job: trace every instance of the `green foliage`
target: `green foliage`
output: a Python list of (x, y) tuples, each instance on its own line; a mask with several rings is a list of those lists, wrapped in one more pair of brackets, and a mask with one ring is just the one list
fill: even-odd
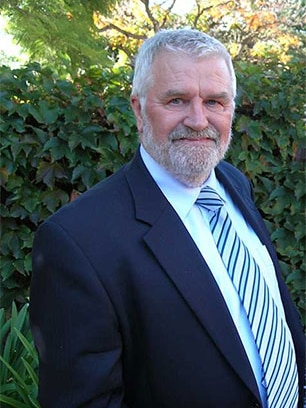
[(82, 192), (116, 170), (130, 158), (137, 145), (137, 139), (133, 115), (129, 105), (129, 74), (119, 70), (92, 70), (73, 81), (57, 79), (50, 70), (41, 68), (38, 64), (32, 64), (16, 71), (3, 66), (0, 70), (1, 84), (0, 100), (1, 166), (1, 216), (3, 220), (3, 229), (0, 249), (2, 257), (1, 273), (2, 285), (1, 302), (4, 307), (8, 307), (13, 299), (24, 304), (27, 298), (31, 267), (31, 251), (33, 236), (38, 224), (58, 208), (72, 199), (77, 194)]
[(80, 70), (92, 65), (109, 66), (111, 62), (106, 49), (107, 43), (104, 37), (100, 36), (95, 26), (93, 16), (96, 11), (103, 14), (109, 14), (111, 6), (115, 6), (119, 2), (115, 0), (86, 0), (75, 2), (68, 0), (42, 0), (38, 2), (29, 0), (2, 0), (0, 7), (2, 14), (8, 17), (10, 30), (14, 33), (15, 41), (26, 49), (31, 60), (39, 61), (53, 67), (59, 72), (69, 73), (74, 77)]
[(254, 185), (255, 198), (266, 222), (279, 257), (284, 277), (293, 298), (305, 318), (305, 271), (306, 267), (305, 258), (306, 236), (305, 229), (305, 161), (305, 123), (303, 119), (303, 109), (305, 98), (303, 81), (305, 77), (305, 65), (296, 60), (289, 66), (285, 67), (278, 64), (271, 65), (253, 65), (242, 63), (237, 67), (240, 88), (237, 103), (237, 112), (235, 121), (233, 142), (228, 157), (230, 161), (245, 172), (251, 179)]
[(142, 41), (153, 33), (165, 28), (192, 27), (211, 34), (225, 43), (234, 58), (255, 61), (276, 56), (282, 61), (286, 61), (288, 51), (293, 48), (302, 50), (305, 42), (305, 0), (285, 0), (273, 2), (265, 2), (261, 0), (245, 0), (227, 1), (213, 0), (185, 2), (189, 12), (175, 13), (176, 6), (180, 6), (181, 0), (161, 1), (156, 2), (145, 0), (84, 0), (80, 1), (60, 0), (1, 0), (0, 11), (8, 20), (8, 28), (17, 43), (23, 46), (30, 58), (48, 66), (59, 72), (69, 73), (74, 77), (82, 70), (92, 66), (104, 67), (116, 60), (121, 64), (124, 57), (133, 63), (133, 58)]
[(37, 399), (37, 390), (38, 380), (37, 376), (38, 364), (38, 357), (33, 342), (29, 326), (28, 311), (28, 304), (24, 305), (20, 311), (18, 312), (15, 304), (13, 302), (11, 315), (7, 320), (5, 317), (5, 310), (0, 308), (0, 339), (1, 343), (0, 366), (0, 399), (1, 407), (32, 408), (40, 408)]
[[(61, 206), (102, 179), (115, 171), (130, 158), (137, 145), (135, 122), (129, 105), (130, 73), (124, 70), (90, 70), (73, 81), (56, 79), (51, 71), (34, 64), (18, 70), (2, 67), (0, 74), (2, 82), (0, 101), (1, 123), (1, 186), (2, 190), (1, 213), (3, 220), (3, 231), (1, 244), (2, 264), (1, 273), (3, 306), (8, 307), (13, 299), (22, 303), (27, 300), (31, 266), (31, 250), (33, 235), (39, 223)], [(304, 101), (303, 83), (305, 68), (297, 59), (289, 66), (241, 63), (237, 65), (238, 82), (240, 86), (233, 132), (233, 142), (228, 157), (231, 162), (243, 170), (251, 179), (255, 188), (255, 197), (269, 228), (281, 262), (283, 274), (293, 297), (301, 312), (305, 315), (305, 255), (305, 164), (301, 159), (305, 150), (303, 114), (302, 110)]]

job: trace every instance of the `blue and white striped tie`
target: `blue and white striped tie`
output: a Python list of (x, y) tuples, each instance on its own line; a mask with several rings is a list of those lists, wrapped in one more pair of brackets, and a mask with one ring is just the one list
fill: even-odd
[(210, 211), (210, 229), (223, 262), (232, 280), (247, 314), (262, 363), (267, 394), (268, 408), (296, 408), (298, 399), (298, 378), (294, 348), (287, 324), (281, 317), (277, 307), (272, 297), (269, 293), (269, 289), (259, 267), (238, 235), (233, 226), (230, 218), (219, 195), (211, 187), (204, 187), (201, 191), (196, 204), (204, 207)]

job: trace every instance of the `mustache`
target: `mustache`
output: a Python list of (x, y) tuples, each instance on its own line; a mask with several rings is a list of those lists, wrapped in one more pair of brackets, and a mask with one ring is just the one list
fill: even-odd
[(172, 131), (169, 135), (169, 140), (172, 141), (183, 139), (195, 140), (196, 139), (208, 139), (206, 138), (216, 141), (220, 140), (219, 139), (219, 133), (215, 128), (211, 127), (202, 130), (198, 132), (197, 132), (185, 127), (180, 127)]

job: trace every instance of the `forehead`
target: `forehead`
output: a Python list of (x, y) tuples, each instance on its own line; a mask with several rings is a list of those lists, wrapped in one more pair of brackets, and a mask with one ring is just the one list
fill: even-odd
[(191, 90), (199, 88), (203, 90), (210, 88), (218, 89), (218, 91), (229, 91), (232, 87), (232, 80), (229, 68), (223, 56), (217, 55), (207, 55), (203, 57), (196, 57), (180, 53), (176, 54), (165, 51), (160, 51), (155, 57), (152, 65), (153, 83), (155, 89), (164, 90), (171, 88), (174, 89), (187, 88)]

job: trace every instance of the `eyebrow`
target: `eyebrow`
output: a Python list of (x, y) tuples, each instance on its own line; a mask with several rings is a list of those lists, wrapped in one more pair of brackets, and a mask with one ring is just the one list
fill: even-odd
[[(183, 97), (189, 94), (188, 93), (188, 92), (181, 91), (173, 89), (169, 89), (171, 90), (167, 90), (162, 96), (165, 98), (169, 98), (174, 97), (178, 98), (179, 97)], [(224, 91), (224, 92), (217, 93), (215, 94), (211, 94), (207, 95), (206, 99), (216, 99), (231, 100), (233, 99), (228, 92)]]
[(163, 95), (163, 97), (167, 98), (176, 97), (185, 96), (189, 93), (186, 92), (173, 89), (169, 89), (171, 90), (167, 90)]
[(221, 93), (212, 94), (208, 95), (207, 98), (208, 99), (219, 99), (230, 100), (232, 99), (229, 93), (227, 92), (219, 92)]

